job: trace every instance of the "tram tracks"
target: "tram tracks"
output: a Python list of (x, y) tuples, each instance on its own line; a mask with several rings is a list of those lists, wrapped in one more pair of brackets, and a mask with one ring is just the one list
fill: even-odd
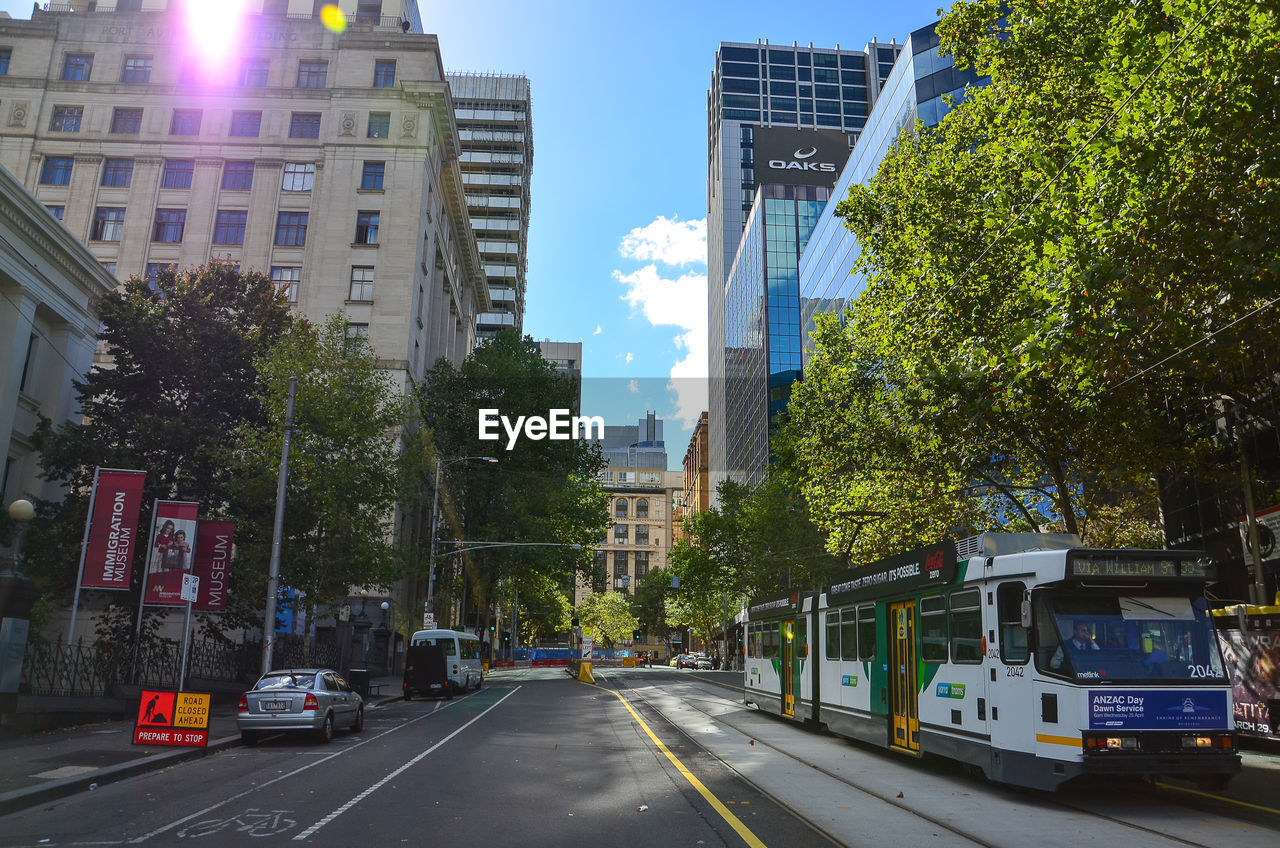
[[(680, 697), (681, 704), (709, 723), (721, 726), (751, 740), (752, 746), (761, 746), (868, 799), (873, 799), (930, 824), (974, 845), (990, 848), (1007, 848), (1020, 842), (1016, 839), (994, 841), (989, 834), (985, 835), (943, 816), (934, 813), (902, 795), (860, 783), (846, 775), (825, 766), (805, 759), (785, 747), (761, 738), (745, 721), (735, 721), (732, 714), (721, 711), (725, 698), (710, 691), (705, 697)], [(662, 716), (686, 738), (796, 817), (837, 844), (848, 845), (854, 844), (795, 807), (788, 800), (743, 772), (688, 730), (689, 722), (672, 717), (655, 699), (648, 687), (634, 688), (635, 681), (613, 676), (608, 682), (623, 690), (647, 710)], [(1150, 845), (1154, 836), (1163, 845), (1183, 845), (1203, 848), (1204, 842), (1186, 838), (1083, 803), (1074, 803), (1057, 795), (992, 784), (986, 784), (992, 791), (1012, 793), (1039, 807), (1087, 815), (1094, 819), (1111, 823), (1135, 834), (1133, 844)], [(831, 740), (856, 747), (856, 742), (832, 735)], [(725, 686), (715, 681), (697, 681), (718, 687)], [(879, 843), (869, 835), (866, 844)]]

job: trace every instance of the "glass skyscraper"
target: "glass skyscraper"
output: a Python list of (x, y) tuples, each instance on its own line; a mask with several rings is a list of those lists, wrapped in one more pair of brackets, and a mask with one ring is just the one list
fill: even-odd
[[(850, 147), (857, 139), (902, 45), (873, 41), (861, 50), (772, 45), (762, 41), (755, 43), (722, 42), (716, 54), (707, 101), (708, 145), (708, 176), (709, 482), (715, 503), (715, 488), (729, 469), (727, 449), (730, 432), (760, 427), (760, 423), (736, 420), (745, 410), (728, 409), (729, 361), (740, 371), (741, 337), (731, 341), (726, 335), (752, 323), (749, 317), (729, 315), (726, 300), (730, 273), (762, 180), (754, 153), (754, 128), (781, 127), (837, 130), (846, 134)], [(745, 296), (734, 308), (745, 308)], [(750, 308), (767, 309), (763, 303)]]

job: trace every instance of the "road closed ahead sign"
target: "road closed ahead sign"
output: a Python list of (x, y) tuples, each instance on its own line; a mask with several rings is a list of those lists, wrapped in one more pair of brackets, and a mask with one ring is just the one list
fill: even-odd
[(194, 747), (207, 747), (211, 694), (201, 693), (142, 690), (135, 727), (134, 744)]

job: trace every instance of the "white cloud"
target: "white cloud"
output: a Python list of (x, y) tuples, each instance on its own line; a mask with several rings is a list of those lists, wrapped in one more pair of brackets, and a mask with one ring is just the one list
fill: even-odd
[(595, 329), (592, 334), (594, 335), (598, 335), (602, 333), (603, 332), (602, 327), (601, 325), (597, 325)]
[(630, 363), (633, 361), (634, 357), (631, 352), (627, 352), (624, 358), (626, 363)]
[(642, 261), (656, 261), (671, 266), (706, 263), (706, 218), (693, 221), (679, 221), (677, 216), (670, 219), (660, 216), (648, 225), (632, 229), (622, 240), (618, 251), (625, 257)]
[(687, 427), (692, 427), (707, 404), (708, 342), (707, 313), (707, 279), (704, 273), (688, 273), (671, 280), (660, 275), (655, 265), (648, 265), (627, 275), (615, 270), (613, 277), (627, 288), (622, 298), (634, 309), (640, 311), (652, 326), (659, 327), (670, 326), (680, 329), (671, 339), (681, 358), (671, 366), (667, 389), (677, 395), (676, 417)]
[(633, 394), (640, 394), (640, 389), (638, 381), (639, 380), (633, 379), (628, 382), (628, 390)]

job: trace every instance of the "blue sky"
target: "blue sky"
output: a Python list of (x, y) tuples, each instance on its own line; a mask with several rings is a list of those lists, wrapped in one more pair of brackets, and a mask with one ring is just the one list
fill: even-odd
[[(584, 414), (602, 415), (608, 424), (633, 424), (650, 409), (662, 416), (671, 468), (679, 469), (697, 413), (705, 408), (706, 342), (706, 93), (719, 41), (792, 43), (860, 48), (873, 38), (904, 40), (909, 32), (937, 19), (941, 0), (901, 0), (891, 3), (852, 0), (799, 3), (649, 0), (629, 3), (612, 0), (418, 0), (425, 30), (438, 35), (445, 68), (450, 71), (516, 73), (529, 76), (533, 94), (534, 148), (526, 333), (537, 339), (584, 342)], [(0, 9), (17, 18), (30, 18), (31, 0), (0, 0)]]

